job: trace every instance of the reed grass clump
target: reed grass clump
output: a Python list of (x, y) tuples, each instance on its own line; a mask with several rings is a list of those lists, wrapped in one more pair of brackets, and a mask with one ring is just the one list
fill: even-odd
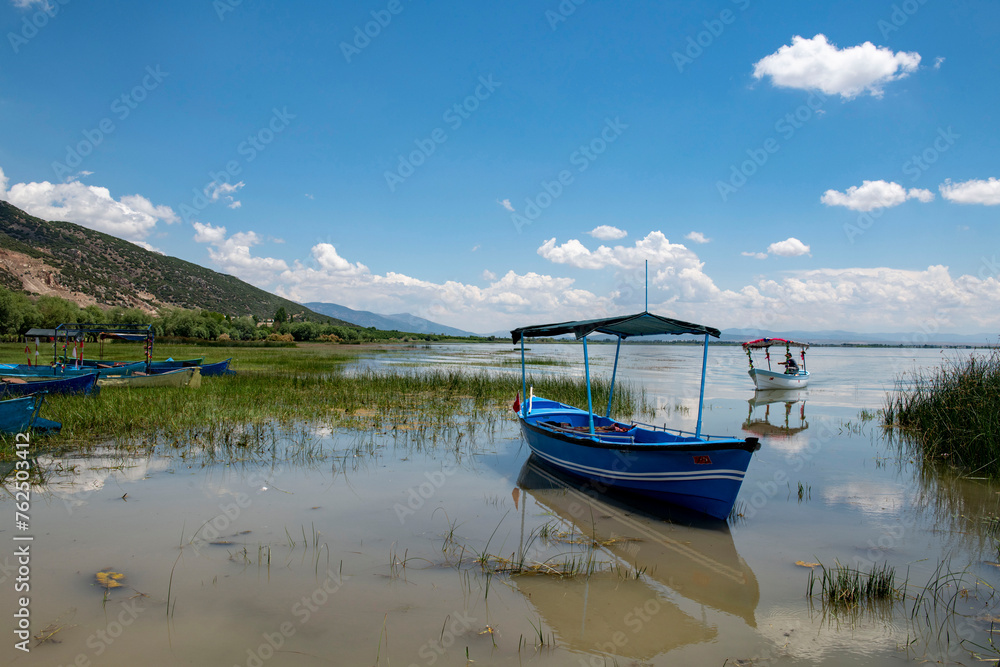
[(839, 563), (829, 568), (821, 565), (820, 575), (811, 570), (808, 585), (808, 596), (812, 597), (817, 594), (816, 587), (819, 586), (818, 594), (824, 602), (835, 608), (852, 609), (887, 602), (892, 602), (902, 597), (901, 590), (896, 588), (895, 569), (886, 563), (881, 565), (874, 564), (870, 572), (864, 572)]
[(888, 396), (882, 413), (884, 425), (898, 428), (920, 447), (924, 457), (930, 459), (946, 459), (956, 466), (993, 475), (1000, 474), (1000, 350), (994, 348), (988, 356), (973, 355), (964, 360), (953, 360), (934, 370), (924, 373), (916, 373), (909, 381), (905, 376), (897, 380), (896, 391)]

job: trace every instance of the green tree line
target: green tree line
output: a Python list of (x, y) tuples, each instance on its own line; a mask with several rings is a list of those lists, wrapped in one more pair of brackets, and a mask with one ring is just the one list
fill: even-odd
[(437, 341), (452, 338), (444, 335), (389, 331), (308, 321), (290, 321), (283, 307), (276, 312), (272, 326), (261, 326), (253, 317), (233, 317), (212, 311), (175, 308), (163, 309), (155, 316), (138, 309), (117, 307), (103, 308), (93, 304), (82, 309), (71, 301), (53, 296), (30, 297), (24, 294), (0, 288), (0, 339), (7, 341), (19, 341), (30, 328), (54, 328), (61, 324), (80, 323), (103, 324), (135, 324), (152, 325), (157, 337), (176, 337), (209, 340), (253, 341), (278, 338), (289, 341), (312, 341), (323, 340), (342, 343), (356, 343), (398, 340)]

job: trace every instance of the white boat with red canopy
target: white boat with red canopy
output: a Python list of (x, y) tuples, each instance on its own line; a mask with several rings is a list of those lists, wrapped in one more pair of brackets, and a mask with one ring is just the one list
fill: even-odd
[[(805, 351), (810, 344), (779, 338), (762, 338), (743, 343), (742, 346), (748, 357), (750, 368), (748, 372), (757, 389), (795, 389), (807, 387), (810, 375), (805, 365)], [(784, 368), (772, 370), (770, 350), (772, 346), (785, 348), (784, 359), (775, 364)], [(752, 351), (764, 349), (767, 368), (755, 368)], [(795, 360), (791, 351), (792, 346), (800, 349), (801, 367)]]

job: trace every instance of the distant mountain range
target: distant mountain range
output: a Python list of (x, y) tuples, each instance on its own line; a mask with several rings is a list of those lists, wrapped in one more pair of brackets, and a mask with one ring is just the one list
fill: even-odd
[(365, 311), (355, 310), (338, 304), (321, 302), (309, 302), (302, 305), (313, 311), (355, 324), (362, 327), (373, 327), (380, 330), (445, 335), (464, 337), (473, 336), (477, 334), (440, 324), (408, 313), (386, 315)]

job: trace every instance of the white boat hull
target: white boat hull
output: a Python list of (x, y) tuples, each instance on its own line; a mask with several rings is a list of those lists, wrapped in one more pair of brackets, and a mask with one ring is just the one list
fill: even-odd
[(200, 368), (196, 366), (177, 369), (162, 373), (147, 375), (131, 375), (102, 377), (98, 379), (98, 387), (130, 387), (135, 388), (158, 387), (176, 387), (199, 388), (201, 384), (201, 377)]
[(767, 370), (768, 369), (751, 369), (748, 372), (758, 390), (769, 389), (798, 389), (806, 387), (808, 383), (809, 375), (808, 371), (801, 370), (794, 374), (787, 374), (783, 372)]

